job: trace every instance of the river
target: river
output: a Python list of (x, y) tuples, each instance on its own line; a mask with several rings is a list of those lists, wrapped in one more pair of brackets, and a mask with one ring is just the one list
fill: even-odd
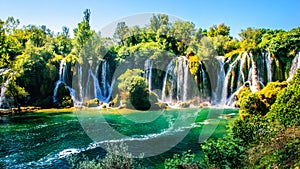
[(102, 145), (106, 143), (115, 142), (124, 142), (129, 146), (129, 150), (134, 154), (143, 153), (145, 157), (142, 161), (143, 165), (148, 168), (159, 167), (165, 159), (173, 156), (173, 154), (189, 150), (199, 154), (201, 140), (211, 137), (222, 137), (226, 131), (226, 125), (228, 122), (228, 116), (237, 116), (237, 109), (207, 109), (180, 109), (157, 111), (149, 111), (129, 113), (125, 113), (108, 110), (90, 110), (61, 113), (56, 112), (38, 113), (27, 113), (19, 115), (7, 116), (0, 117), (0, 168), (69, 168), (70, 166), (66, 159), (72, 155), (85, 155), (91, 158), (98, 156), (103, 157), (106, 152)]

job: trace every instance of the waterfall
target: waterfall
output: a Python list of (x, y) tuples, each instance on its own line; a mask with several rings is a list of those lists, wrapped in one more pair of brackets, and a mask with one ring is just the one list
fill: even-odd
[[(5, 94), (7, 90), (6, 86), (9, 84), (10, 80), (10, 78), (7, 78), (3, 84), (1, 85), (0, 90), (0, 109), (3, 108), (10, 108), (9, 104), (6, 99)], [(2, 69), (0, 69), (0, 74), (3, 78), (4, 77), (4, 73), (5, 73), (10, 69), (4, 68)], [(4, 79), (5, 78), (1, 79), (4, 80)]]
[[(215, 89), (213, 91), (213, 97), (212, 97), (215, 104), (221, 104), (222, 102), (222, 95), (224, 88), (225, 77), (224, 64), (224, 57), (220, 56), (216, 58), (218, 63), (217, 77), (217, 81)], [(204, 73), (204, 70), (200, 70), (203, 71)], [(206, 73), (202, 74), (205, 75), (205, 74)]]
[[(88, 72), (90, 74), (87, 76), (91, 76), (93, 80), (93, 84), (94, 90), (93, 88), (94, 94), (93, 92), (94, 96), (94, 97), (88, 94), (90, 93), (88, 93), (87, 92), (86, 97), (90, 99), (94, 98), (98, 98), (99, 100), (100, 102), (100, 100), (103, 101), (102, 98), (103, 100), (102, 95), (103, 97), (99, 82), (98, 77), (98, 70), (99, 66), (96, 66), (95, 74), (94, 71), (93, 73), (92, 66), (90, 66), (90, 68)], [(89, 88), (89, 80), (87, 84)]]
[[(107, 103), (109, 102), (112, 95), (112, 89), (114, 82), (114, 78), (111, 83), (109, 80), (109, 76), (108, 72), (110, 68), (108, 62), (105, 60), (101, 60), (100, 63), (96, 63), (95, 69), (92, 64), (92, 63), (87, 64), (87, 69), (82, 69), (85, 67), (82, 65), (78, 64), (77, 71), (78, 78), (77, 76), (78, 84), (76, 83), (75, 82), (79, 95), (77, 95), (77, 100), (80, 100), (81, 104), (83, 103), (84, 99), (92, 99), (97, 98), (101, 102)], [(82, 71), (85, 70), (87, 71)]]
[(152, 76), (153, 66), (153, 62), (149, 59), (148, 58), (145, 62), (144, 71), (145, 69), (145, 78), (148, 85), (149, 91), (153, 90), (152, 89)]
[(268, 79), (267, 77), (268, 82), (272, 82), (272, 65), (271, 67), (272, 60), (270, 51), (268, 51), (267, 56), (265, 59), (266, 64), (267, 68), (267, 73)]
[[(237, 93), (244, 85), (247, 81), (249, 81), (251, 90), (253, 92), (260, 90), (260, 85), (263, 85), (262, 84), (259, 80), (256, 63), (254, 61), (253, 57), (251, 53), (249, 54), (245, 52), (245, 53), (240, 54), (233, 62), (229, 64), (229, 67), (226, 73), (226, 74), (223, 87), (221, 103), (223, 105), (231, 105), (234, 101), (235, 97), (234, 97)], [(250, 65), (248, 65), (248, 60), (250, 61)], [(237, 77), (236, 75), (237, 72)]]
[(289, 72), (289, 76), (287, 80), (288, 81), (290, 81), (296, 73), (298, 68), (300, 68), (300, 51), (295, 57), (292, 62), (292, 65)]
[(189, 77), (190, 75), (188, 63), (188, 59), (186, 57), (182, 56), (172, 60), (171, 60), (166, 69), (163, 81), (162, 94), (161, 100), (164, 102), (169, 103), (173, 103), (175, 104), (179, 102), (185, 102), (191, 99), (190, 92), (192, 89), (191, 84), (189, 83), (192, 79)]
[[(168, 95), (166, 94), (167, 90), (167, 81), (169, 76), (171, 75), (173, 67), (173, 60), (171, 60), (166, 69), (163, 81), (162, 94), (162, 98), (160, 99), (164, 102), (172, 102), (172, 90), (167, 91), (169, 92)], [(173, 78), (171, 78), (172, 82), (171, 81), (171, 86), (173, 86)]]
[[(112, 89), (114, 82), (114, 80), (112, 80), (111, 85), (108, 79), (109, 74), (106, 73), (111, 70), (110, 69), (108, 62), (105, 60), (103, 60), (101, 66), (101, 81), (100, 84), (102, 85), (98, 87), (100, 88), (99, 90), (97, 86), (97, 88), (98, 92), (100, 95), (96, 97), (101, 101), (106, 103), (110, 100), (112, 93)], [(97, 71), (96, 70), (98, 76), (98, 69)], [(96, 83), (99, 84), (99, 83), (100, 82)]]
[[(207, 97), (207, 95), (209, 91), (209, 80), (207, 76), (204, 68), (203, 64), (202, 62), (200, 68), (201, 74), (201, 78), (200, 80), (202, 84), (202, 90), (200, 91), (201, 95), (201, 96), (206, 97)], [(202, 99), (204, 99), (203, 97)]]
[(66, 59), (62, 59), (59, 66), (59, 78), (57, 82), (56, 80), (55, 87), (53, 93), (53, 103), (57, 102), (58, 101), (57, 99), (57, 95), (59, 87), (62, 85), (66, 87), (67, 87), (67, 88), (70, 93), (71, 98), (73, 99), (74, 103), (77, 102), (75, 98), (75, 90), (69, 86), (67, 84), (67, 66), (65, 60)]
[(228, 96), (229, 95), (232, 93), (228, 93), (229, 82), (230, 82), (230, 88), (232, 88), (232, 81), (228, 81), (230, 80), (231, 76), (231, 74), (234, 70), (234, 67), (235, 65), (238, 61), (240, 57), (239, 55), (238, 58), (232, 62), (229, 66), (228, 70), (225, 77), (224, 84), (222, 92), (222, 96), (221, 103), (222, 105), (226, 105)]
[(250, 84), (250, 89), (252, 92), (256, 92), (260, 90), (260, 84), (261, 84), (259, 80), (258, 75), (257, 68), (252, 55), (251, 53), (249, 54), (251, 61), (250, 77), (250, 79), (249, 79), (251, 83)]

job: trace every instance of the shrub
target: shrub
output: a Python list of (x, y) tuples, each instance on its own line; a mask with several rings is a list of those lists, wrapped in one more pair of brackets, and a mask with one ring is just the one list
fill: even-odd
[(278, 93), (278, 96), (275, 102), (271, 107), (270, 111), (267, 115), (268, 118), (273, 122), (278, 122), (286, 127), (296, 126), (300, 126), (300, 70), (298, 70), (291, 82), (286, 88)]
[(198, 163), (195, 159), (195, 154), (191, 153), (190, 149), (189, 151), (185, 152), (184, 151), (181, 155), (177, 154), (174, 154), (173, 158), (169, 158), (164, 161), (164, 165), (165, 169), (174, 169), (178, 168), (185, 169), (196, 169), (200, 168), (199, 165), (199, 161)]
[[(123, 143), (117, 144), (115, 144), (111, 143), (106, 145), (107, 149), (107, 153), (105, 157), (102, 159), (100, 157), (96, 157), (96, 159), (91, 160), (87, 157), (85, 155), (81, 161), (78, 157), (74, 156), (67, 159), (72, 168), (79, 169), (113, 169), (111, 168), (121, 169), (142, 168), (141, 164), (136, 161), (133, 157), (131, 153), (128, 152), (128, 146)], [(141, 154), (139, 158), (143, 157)]]
[(135, 76), (132, 81), (130, 85), (130, 91), (129, 89), (130, 97), (129, 95), (130, 102), (135, 109), (140, 110), (147, 110), (149, 109), (151, 105), (149, 99), (149, 93), (147, 90), (147, 84), (145, 80), (145, 78), (139, 76)]
[(241, 109), (240, 109), (239, 113), (242, 119), (249, 116), (250, 115), (263, 115), (263, 116), (267, 114), (271, 106), (275, 101), (279, 92), (287, 86), (287, 82), (270, 82), (269, 84), (260, 91), (255, 93), (251, 93), (251, 91), (246, 87), (243, 88), (238, 94), (238, 103)]
[(99, 106), (99, 102), (98, 98), (96, 98), (89, 100), (85, 101), (84, 105), (88, 107), (95, 107)]
[(298, 84), (292, 84), (294, 85), (289, 85), (289, 86), (279, 93), (276, 101), (271, 107), (271, 109), (267, 116), (270, 120), (274, 122), (278, 122), (286, 127), (290, 127), (295, 125), (298, 126), (300, 125), (300, 85)]
[(270, 139), (263, 139), (260, 143), (254, 147), (248, 150), (248, 161), (247, 166), (250, 168), (290, 168), (299, 167), (300, 161), (300, 130), (293, 127), (280, 132), (274, 137)]
[(265, 119), (261, 116), (257, 115), (258, 116), (249, 116), (248, 118), (244, 119), (237, 119), (233, 121), (233, 122), (229, 124), (230, 131), (230, 135), (231, 133), (233, 137), (239, 139), (243, 141), (243, 145), (248, 146), (253, 143), (255, 143), (259, 142), (261, 138), (266, 136), (268, 133), (268, 124), (267, 124)]
[(214, 167), (221, 168), (240, 168), (241, 164), (241, 162), (243, 159), (245, 151), (245, 147), (244, 147), (241, 139), (235, 138), (230, 135), (228, 135), (223, 138), (219, 138), (218, 140), (211, 139), (205, 142), (201, 147), (205, 155), (204, 163), (207, 165), (205, 168), (210, 168)]

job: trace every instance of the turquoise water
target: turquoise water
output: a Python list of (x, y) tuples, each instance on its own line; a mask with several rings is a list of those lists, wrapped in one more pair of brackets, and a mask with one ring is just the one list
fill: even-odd
[(196, 153), (200, 152), (200, 143), (204, 139), (211, 137), (221, 137), (226, 131), (226, 125), (229, 120), (220, 114), (226, 114), (237, 115), (237, 110), (231, 109), (183, 109), (179, 110), (149, 111), (126, 114), (106, 114), (107, 110), (82, 111), (66, 113), (28, 113), (14, 116), (0, 117), (0, 168), (69, 168), (66, 158), (74, 154), (81, 155), (85, 155), (91, 158), (98, 156), (103, 157), (105, 154), (104, 144), (112, 142), (117, 143), (123, 142), (128, 145), (130, 152), (135, 155), (143, 153), (146, 158), (142, 160), (144, 166), (148, 168), (156, 167), (163, 162), (165, 158), (172, 157), (174, 153), (179, 153), (183, 151), (191, 150)]

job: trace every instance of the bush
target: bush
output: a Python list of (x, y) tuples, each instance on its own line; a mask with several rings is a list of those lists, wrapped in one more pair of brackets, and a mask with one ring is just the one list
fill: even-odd
[(135, 76), (132, 81), (130, 85), (130, 91), (129, 89), (130, 97), (129, 95), (130, 102), (135, 109), (140, 110), (148, 110), (151, 106), (149, 99), (149, 93), (147, 90), (147, 84), (145, 80), (145, 78), (139, 76)]
[(300, 70), (298, 70), (291, 82), (285, 89), (278, 93), (278, 96), (275, 102), (271, 107), (270, 111), (267, 115), (271, 122), (278, 122), (284, 126), (287, 127), (295, 126), (299, 126), (300, 124)]
[(299, 167), (300, 161), (300, 130), (293, 127), (281, 132), (280, 132), (271, 139), (264, 139), (256, 146), (248, 150), (248, 161), (247, 166), (250, 168), (290, 168)]
[(255, 93), (251, 93), (249, 89), (245, 86), (238, 94), (238, 103), (241, 109), (240, 109), (239, 113), (242, 119), (249, 116), (250, 115), (263, 115), (263, 116), (267, 114), (272, 104), (276, 101), (277, 95), (279, 92), (287, 86), (287, 82), (270, 82), (269, 84), (260, 91)]
[(214, 167), (221, 168), (240, 168), (244, 155), (245, 151), (242, 140), (235, 138), (230, 135), (228, 135), (223, 138), (219, 138), (218, 140), (211, 139), (205, 142), (201, 147), (205, 155), (204, 163), (207, 165), (205, 168), (210, 168)]
[[(100, 157), (96, 157), (96, 159), (90, 160), (89, 158), (84, 156), (82, 160), (78, 159), (78, 157), (72, 157), (67, 159), (72, 168), (79, 169), (110, 169), (114, 168), (119, 169), (127, 169), (138, 168), (142, 168), (141, 164), (136, 161), (135, 160), (132, 155), (132, 154), (128, 152), (128, 146), (123, 143), (117, 144), (116, 144), (111, 143), (106, 145), (107, 149), (107, 153), (105, 157), (106, 158), (101, 159)], [(143, 156), (142, 155), (138, 158), (142, 158)]]
[(185, 152), (184, 151), (181, 155), (177, 154), (174, 154), (173, 158), (169, 158), (164, 161), (164, 165), (165, 169), (174, 169), (178, 168), (183, 169), (196, 169), (200, 168), (199, 165), (199, 164), (195, 159), (195, 154), (191, 153), (190, 149), (189, 151)]
[(84, 102), (84, 105), (88, 107), (95, 107), (99, 106), (99, 102), (98, 98), (93, 98), (95, 99), (88, 100)]
[(64, 107), (69, 107), (73, 106), (73, 101), (71, 97), (69, 96), (64, 96), (62, 99), (61, 106)]
[(294, 85), (289, 85), (289, 86), (279, 93), (276, 101), (271, 107), (271, 109), (267, 116), (270, 120), (274, 122), (278, 122), (286, 127), (296, 126), (300, 126), (300, 85), (298, 84), (292, 84)]
[(267, 134), (268, 136), (268, 125), (263, 117), (258, 115), (259, 116), (249, 116), (248, 118), (244, 119), (237, 119), (233, 121), (233, 122), (229, 124), (230, 129), (230, 133), (234, 138), (239, 139), (243, 141), (243, 145), (248, 146), (253, 143), (255, 143), (259, 142), (261, 138), (266, 136)]

